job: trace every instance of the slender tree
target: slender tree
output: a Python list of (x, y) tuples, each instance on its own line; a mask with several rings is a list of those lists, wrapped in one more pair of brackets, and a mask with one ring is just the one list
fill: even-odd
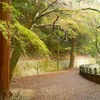
[[(0, 100), (8, 100), (10, 94), (9, 87), (9, 64), (10, 66), (9, 61), (10, 58), (9, 53), (10, 47), (9, 42), (10, 38), (9, 40), (10, 32), (8, 27), (7, 32), (8, 33), (7, 36), (9, 38), (6, 39), (3, 35), (2, 31), (0, 29)], [(4, 10), (3, 7), (3, 2), (10, 4), (11, 2), (11, 0), (0, 0), (0, 20), (3, 21), (5, 21), (8, 25), (10, 22), (10, 11), (8, 9)]]
[(75, 54), (74, 50), (75, 52), (75, 38), (71, 38), (70, 41), (71, 46), (70, 57), (70, 63), (69, 68), (73, 68), (74, 66)]

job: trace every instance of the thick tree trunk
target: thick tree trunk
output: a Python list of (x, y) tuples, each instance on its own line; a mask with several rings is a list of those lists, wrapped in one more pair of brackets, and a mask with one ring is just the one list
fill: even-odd
[[(0, 100), (8, 100), (10, 94), (9, 87), (9, 72), (10, 58), (9, 52), (10, 50), (10, 41), (9, 43), (10, 40), (9, 35), (10, 37), (10, 32), (8, 28), (8, 39), (5, 39), (2, 34), (2, 31), (0, 31)], [(6, 10), (5, 12), (2, 7), (3, 7), (1, 2), (5, 2), (9, 4), (11, 3), (10, 0), (0, 0), (0, 20), (5, 21), (8, 23), (10, 22), (10, 11)]]
[(70, 59), (70, 63), (69, 68), (74, 68), (74, 60), (75, 56), (74, 58), (75, 54), (74, 56), (75, 46), (75, 38), (71, 38), (70, 40), (71, 48)]

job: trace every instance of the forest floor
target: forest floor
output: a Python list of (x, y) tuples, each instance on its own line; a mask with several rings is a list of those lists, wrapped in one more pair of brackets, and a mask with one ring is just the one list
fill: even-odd
[[(22, 100), (100, 100), (100, 85), (92, 82), (88, 80), (85, 79), (79, 75), (79, 69), (69, 69), (69, 70), (58, 72), (54, 72), (47, 74), (35, 76), (30, 76), (21, 78), (16, 80), (12, 82), (11, 87), (11, 89), (15, 89), (26, 90), (30, 89), (29, 91), (25, 91), (30, 95), (30, 99), (27, 95), (26, 97), (24, 96), (23, 99), (19, 99)], [(24, 94), (25, 96), (25, 93), (23, 93)]]

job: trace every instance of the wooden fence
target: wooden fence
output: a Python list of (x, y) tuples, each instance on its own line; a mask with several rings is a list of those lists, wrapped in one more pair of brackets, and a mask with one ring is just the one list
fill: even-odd
[[(92, 65), (81, 65), (80, 68), (80, 75), (87, 79), (96, 83), (100, 84), (100, 67), (96, 67), (96, 66), (94, 68), (93, 63)], [(95, 65), (97, 64), (94, 64)]]

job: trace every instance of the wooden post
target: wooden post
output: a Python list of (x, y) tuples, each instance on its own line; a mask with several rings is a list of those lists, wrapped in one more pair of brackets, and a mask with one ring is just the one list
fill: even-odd
[(86, 74), (85, 76), (88, 80), (89, 77), (88, 76), (89, 72), (88, 74), (88, 68), (86, 66)]
[(96, 77), (97, 73), (97, 69), (95, 67), (94, 69), (94, 82), (97, 82), (97, 78)]
[(89, 80), (91, 80), (92, 69), (90, 67), (89, 70)]
[(97, 72), (97, 69), (95, 67), (94, 69), (94, 73), (96, 76)]

